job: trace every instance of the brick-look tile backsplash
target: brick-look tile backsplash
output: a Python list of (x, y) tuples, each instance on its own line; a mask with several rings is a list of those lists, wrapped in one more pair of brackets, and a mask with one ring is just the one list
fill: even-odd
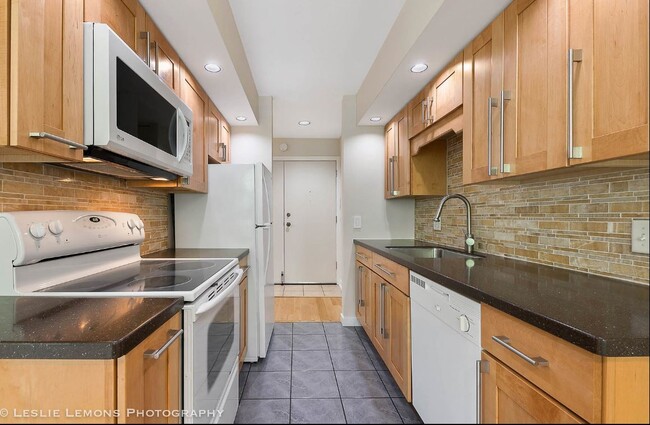
[(28, 210), (97, 210), (129, 212), (138, 214), (145, 224), (145, 240), (141, 248), (141, 253), (146, 254), (168, 248), (169, 195), (151, 190), (134, 189), (127, 187), (125, 180), (44, 164), (0, 163), (0, 212)]
[[(647, 168), (604, 173), (596, 175), (555, 178), (545, 181), (479, 184), (462, 186), (462, 134), (447, 141), (448, 193), (463, 193), (472, 203), (472, 231), (478, 243), (477, 251), (484, 252), (648, 284), (649, 274), (649, 255), (631, 253), (631, 218), (649, 218), (649, 174)], [(450, 200), (445, 206), (442, 215), (442, 231), (433, 231), (433, 222), (441, 197), (416, 199), (415, 216), (415, 238), (459, 248), (464, 248), (465, 208), (459, 200)]]

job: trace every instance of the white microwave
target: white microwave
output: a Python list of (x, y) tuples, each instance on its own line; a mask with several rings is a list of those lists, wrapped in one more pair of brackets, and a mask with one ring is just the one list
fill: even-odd
[(179, 177), (188, 177), (192, 175), (192, 111), (143, 61), (140, 57), (105, 24), (95, 23), (84, 23), (84, 143), (88, 148), (84, 154), (84, 162), (73, 166), (125, 178), (141, 179), (146, 178), (173, 180)]

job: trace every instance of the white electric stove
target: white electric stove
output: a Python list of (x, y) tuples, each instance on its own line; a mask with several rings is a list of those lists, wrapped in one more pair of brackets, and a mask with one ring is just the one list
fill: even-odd
[(141, 259), (139, 251), (145, 235), (144, 224), (137, 215), (128, 213), (85, 211), (32, 211), (0, 214), (0, 295), (79, 297), (182, 297), (185, 301), (183, 312), (183, 331), (184, 373), (183, 410), (188, 412), (184, 423), (233, 423), (238, 406), (239, 299), (238, 286), (244, 274), (236, 259), (207, 258), (195, 259)]

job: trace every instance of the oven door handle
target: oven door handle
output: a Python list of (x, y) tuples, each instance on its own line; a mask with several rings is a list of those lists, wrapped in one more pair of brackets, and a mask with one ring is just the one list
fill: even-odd
[(205, 303), (200, 305), (197, 309), (195, 313), (195, 321), (196, 317), (210, 310), (223, 301), (239, 284), (243, 280), (244, 270), (240, 269), (236, 272), (237, 277), (233, 283), (227, 288), (227, 290), (221, 293), (216, 296), (211, 300)]

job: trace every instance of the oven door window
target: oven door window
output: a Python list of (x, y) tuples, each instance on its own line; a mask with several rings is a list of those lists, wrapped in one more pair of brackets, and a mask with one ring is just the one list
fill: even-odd
[(157, 148), (173, 156), (177, 156), (176, 127), (176, 109), (172, 105), (141, 78), (118, 57), (116, 61), (116, 70), (117, 92), (116, 100), (117, 106), (117, 126), (120, 130)]
[(193, 391), (194, 399), (194, 410), (212, 411), (216, 409), (226, 387), (230, 373), (237, 359), (239, 346), (238, 329), (238, 305), (235, 298), (238, 291), (234, 290), (223, 302), (211, 309), (197, 316), (194, 325), (193, 335), (194, 341), (193, 372), (194, 387)]

